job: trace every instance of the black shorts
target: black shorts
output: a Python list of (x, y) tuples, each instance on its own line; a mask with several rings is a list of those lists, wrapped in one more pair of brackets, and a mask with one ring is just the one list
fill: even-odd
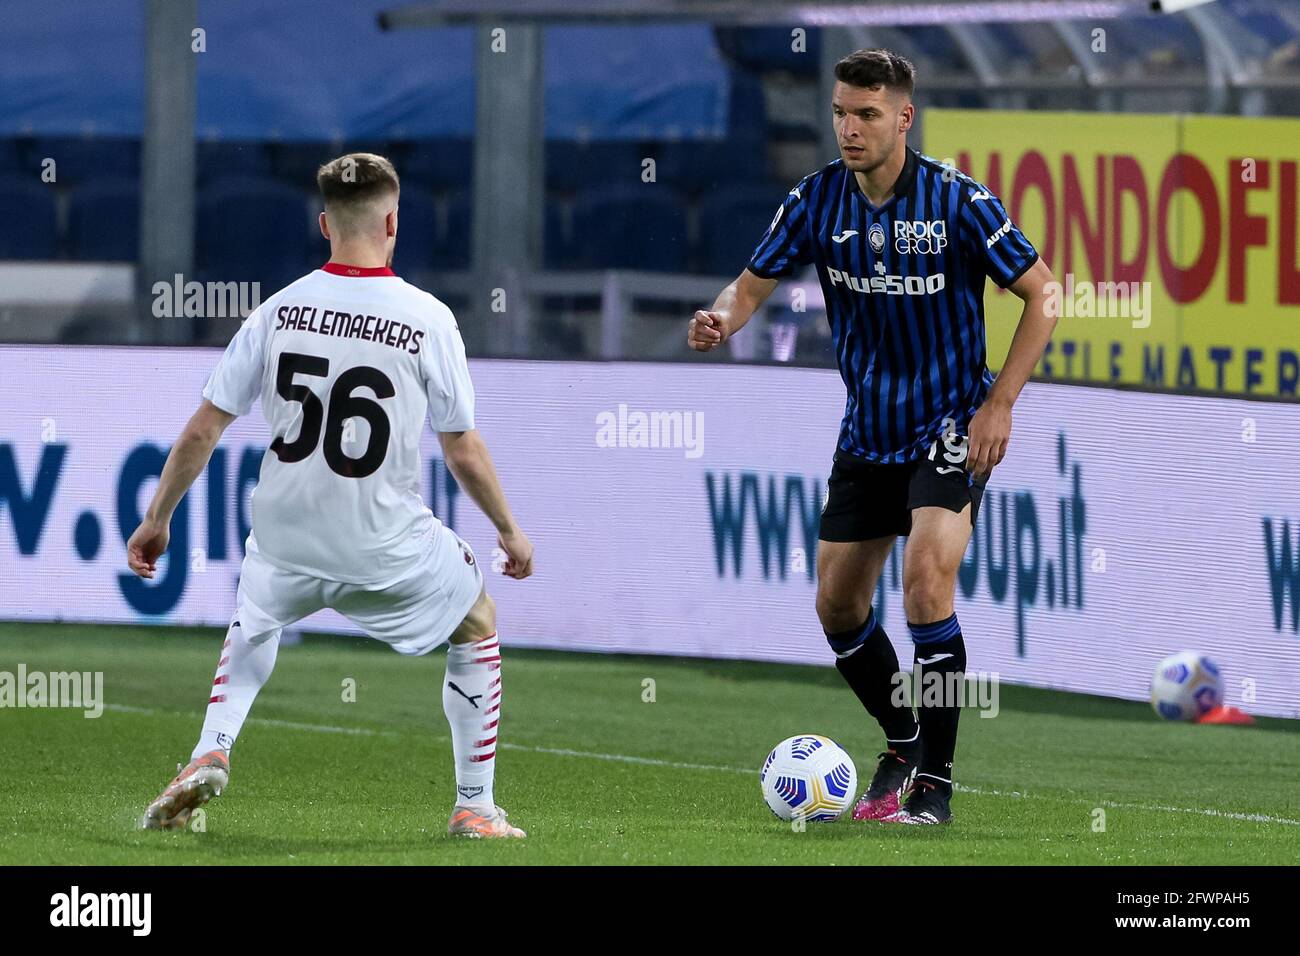
[(935, 505), (959, 513), (969, 504), (973, 527), (987, 478), (975, 479), (965, 468), (966, 437), (962, 436), (948, 443), (938, 442), (926, 456), (901, 464), (876, 464), (842, 453), (836, 455), (828, 485), (828, 495), (820, 520), (820, 539), (833, 542), (852, 542), (910, 533), (913, 509)]

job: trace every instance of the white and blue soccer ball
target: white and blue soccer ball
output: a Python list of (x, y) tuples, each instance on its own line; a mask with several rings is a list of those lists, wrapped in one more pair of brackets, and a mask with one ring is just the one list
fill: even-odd
[(812, 734), (804, 734), (785, 739), (769, 753), (760, 772), (760, 785), (764, 800), (778, 818), (789, 821), (797, 817), (807, 821), (834, 821), (852, 806), (857, 786), (856, 768), (847, 753), (829, 737)]
[(1224, 702), (1224, 683), (1218, 667), (1211, 659), (1196, 651), (1184, 651), (1164, 659), (1157, 665), (1152, 680), (1150, 696), (1152, 707), (1159, 716), (1168, 720), (1191, 721)]

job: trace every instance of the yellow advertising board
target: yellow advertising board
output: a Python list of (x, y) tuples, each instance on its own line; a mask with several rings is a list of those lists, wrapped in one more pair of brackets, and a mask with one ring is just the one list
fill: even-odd
[[(1298, 246), (1297, 193), (1300, 189), (1300, 121), (1197, 116), (933, 110), (924, 113), (925, 153), (951, 164), (993, 190), (1054, 272), (1058, 330), (1037, 371), (1043, 378), (1296, 398), (1300, 381), (1300, 256)], [(1002, 363), (1020, 313), (1020, 299), (991, 285), (986, 295), (990, 367)]]

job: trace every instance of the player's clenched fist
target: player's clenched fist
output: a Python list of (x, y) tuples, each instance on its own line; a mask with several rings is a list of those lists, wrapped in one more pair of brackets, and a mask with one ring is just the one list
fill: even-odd
[(505, 554), (507, 559), (502, 569), (506, 575), (518, 579), (523, 579), (533, 574), (533, 546), (522, 530), (516, 529), (508, 534), (499, 534), (498, 543)]
[(129, 569), (142, 578), (151, 579), (154, 575), (157, 560), (166, 551), (169, 541), (169, 524), (154, 521), (146, 518), (131, 536), (127, 544), (127, 556)]
[(693, 349), (704, 352), (710, 351), (722, 343), (728, 336), (726, 321), (722, 313), (714, 311), (698, 310), (689, 322), (687, 344)]

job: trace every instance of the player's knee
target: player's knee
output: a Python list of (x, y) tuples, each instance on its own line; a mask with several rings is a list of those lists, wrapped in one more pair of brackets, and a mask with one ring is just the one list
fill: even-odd
[(904, 569), (903, 584), (905, 612), (909, 621), (916, 623), (926, 623), (951, 615), (956, 579), (956, 569), (948, 567), (935, 556), (925, 553), (910, 554)]
[(905, 583), (904, 594), (904, 606), (906, 617), (909, 622), (918, 624), (929, 623), (945, 618), (952, 614), (953, 594), (953, 583), (941, 575), (919, 577), (911, 581), (909, 588)]
[(819, 590), (816, 601), (816, 609), (819, 620), (824, 630), (831, 633), (842, 632), (861, 624), (865, 618), (870, 606), (869, 601), (864, 601), (860, 595), (837, 594), (826, 590)]

